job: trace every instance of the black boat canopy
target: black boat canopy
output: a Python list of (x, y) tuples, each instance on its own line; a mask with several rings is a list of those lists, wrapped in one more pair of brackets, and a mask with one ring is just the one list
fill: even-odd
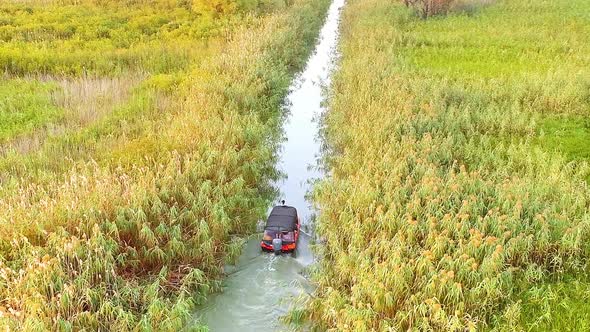
[(266, 229), (269, 229), (283, 231), (294, 231), (297, 226), (298, 217), (297, 216), (297, 211), (294, 207), (288, 206), (275, 206), (272, 210), (267, 220)]

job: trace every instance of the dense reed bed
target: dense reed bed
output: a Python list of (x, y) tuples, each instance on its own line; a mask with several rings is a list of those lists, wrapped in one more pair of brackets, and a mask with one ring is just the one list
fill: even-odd
[[(585, 315), (571, 316), (584, 311), (589, 286), (585, 277), (590, 249), (590, 192), (585, 179), (590, 171), (582, 150), (589, 148), (583, 140), (588, 130), (579, 119), (589, 118), (590, 32), (589, 3), (581, 0), (499, 1), (424, 20), (395, 0), (349, 0), (343, 16), (340, 62), (329, 98), (329, 110), (324, 120), (328, 177), (316, 185), (313, 197), (321, 212), (316, 230), (325, 244), (319, 247), (321, 261), (314, 277), (319, 286), (304, 312), (318, 331), (370, 331), (559, 330), (588, 326)], [(550, 127), (561, 127), (575, 143), (561, 145), (559, 130), (546, 130)], [(575, 311), (567, 311), (558, 297), (566, 295)]]
[[(147, 73), (125, 102), (108, 102), (114, 109), (90, 124), (46, 141), (33, 155), (10, 151), (0, 162), (3, 171), (0, 181), (0, 326), (15, 330), (43, 330), (176, 331), (187, 323), (192, 307), (218, 288), (224, 263), (238, 256), (242, 242), (240, 236), (252, 232), (274, 195), (272, 183), (279, 175), (275, 168), (280, 137), (281, 104), (295, 72), (301, 68), (312, 47), (329, 1), (296, 0), (263, 4), (264, 10), (230, 26), (206, 56), (179, 72), (159, 74), (142, 67)], [(74, 97), (55, 100), (75, 110), (81, 103)], [(62, 83), (62, 89), (72, 88), (71, 83)]]

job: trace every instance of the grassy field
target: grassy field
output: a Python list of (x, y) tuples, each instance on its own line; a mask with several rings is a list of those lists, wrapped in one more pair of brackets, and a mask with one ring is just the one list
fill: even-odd
[(324, 122), (326, 145), (325, 164), (331, 175), (316, 185), (313, 198), (321, 210), (317, 229), (325, 245), (319, 247), (321, 260), (314, 277), (319, 287), (303, 313), (318, 331), (479, 330), (515, 331), (582, 330), (589, 328), (587, 299), (590, 287), (586, 277), (590, 230), (589, 154), (590, 72), (590, 3), (582, 0), (519, 0), (471, 1), (446, 15), (423, 20), (396, 0), (349, 0), (343, 16), (340, 66), (335, 75)]
[[(231, 13), (221, 14), (194, 6), (190, 2), (155, 0), (127, 1), (74, 0), (24, 1), (11, 1), (0, 3), (0, 39), (3, 43), (0, 49), (0, 68), (14, 75), (39, 74), (66, 74), (70, 75), (99, 74), (110, 76), (125, 74), (130, 71), (147, 71), (151, 73), (166, 73), (174, 71), (186, 70), (205, 49), (202, 45), (232, 24), (240, 24)], [(259, 1), (253, 0), (254, 7), (258, 7)], [(205, 3), (195, 0), (194, 4)]]
[(0, 64), (5, 71), (0, 90), (0, 130), (0, 327), (15, 330), (138, 330), (177, 331), (185, 325), (195, 304), (201, 303), (210, 292), (217, 290), (225, 262), (236, 257), (241, 248), (241, 236), (251, 232), (275, 193), (271, 183), (279, 176), (275, 168), (281, 121), (280, 107), (295, 72), (301, 68), (312, 47), (327, 7), (327, 1), (141, 1), (30, 1), (0, 3)]
[(58, 121), (63, 115), (63, 110), (53, 102), (53, 95), (57, 89), (55, 85), (37, 81), (17, 79), (0, 81), (0, 143), (4, 143), (15, 137), (33, 132), (36, 129), (48, 123)]

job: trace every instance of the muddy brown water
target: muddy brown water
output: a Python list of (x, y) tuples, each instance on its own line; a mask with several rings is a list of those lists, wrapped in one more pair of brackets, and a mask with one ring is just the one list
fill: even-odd
[[(213, 332), (238, 331), (284, 331), (289, 329), (280, 323), (279, 318), (287, 313), (292, 307), (295, 297), (311, 292), (313, 287), (301, 272), (315, 260), (309, 246), (310, 236), (303, 233), (299, 240), (297, 252), (293, 255), (277, 255), (261, 252), (259, 244), (261, 235), (254, 235), (247, 242), (237, 265), (228, 267), (229, 276), (223, 281), (223, 292), (211, 296), (207, 303), (198, 309), (196, 317)], [(304, 229), (311, 229), (310, 224), (313, 217), (313, 211), (305, 197), (311, 186), (310, 182), (320, 177), (321, 173), (315, 168), (316, 160), (320, 153), (320, 142), (318, 138), (318, 119), (323, 111), (322, 104), (324, 87), (330, 84), (330, 74), (335, 61), (340, 12), (345, 0), (333, 0), (314, 52), (308, 61), (305, 69), (293, 84), (286, 104), (287, 118), (283, 128), (287, 140), (283, 143), (280, 166), (287, 177), (280, 185), (282, 199), (286, 200), (287, 204), (296, 207), (301, 218)]]

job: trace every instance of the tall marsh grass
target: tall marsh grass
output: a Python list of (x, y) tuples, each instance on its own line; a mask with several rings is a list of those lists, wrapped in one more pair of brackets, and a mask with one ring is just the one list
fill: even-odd
[[(218, 290), (225, 260), (237, 257), (241, 236), (252, 232), (275, 193), (272, 183), (279, 175), (275, 168), (280, 131), (281, 104), (295, 72), (301, 68), (312, 48), (329, 1), (296, 0), (286, 3), (277, 10), (234, 27), (230, 36), (207, 57), (196, 63), (178, 79), (172, 76), (151, 76), (129, 97), (131, 101), (91, 125), (48, 144), (35, 156), (14, 154), (3, 158), (1, 167), (8, 170), (0, 179), (0, 326), (14, 330), (174, 331), (185, 327), (194, 304), (202, 302), (209, 293)], [(156, 99), (159, 94), (171, 100), (162, 107)], [(158, 113), (160, 107), (173, 108)]]
[[(330, 176), (316, 185), (313, 198), (321, 211), (316, 229), (325, 244), (319, 247), (321, 259), (315, 279), (319, 286), (304, 312), (318, 331), (470, 331), (491, 329), (511, 331), (528, 329), (534, 323), (522, 292), (567, 275), (580, 278), (585, 273), (590, 247), (590, 191), (584, 179), (590, 172), (587, 159), (572, 161), (565, 155), (542, 144), (538, 125), (548, 116), (575, 114), (588, 116), (589, 40), (586, 1), (502, 1), (473, 12), (421, 20), (401, 4), (387, 0), (349, 1), (343, 13), (341, 63), (334, 77), (327, 115), (324, 120), (327, 150), (325, 163)], [(561, 25), (566, 15), (569, 25)]]

